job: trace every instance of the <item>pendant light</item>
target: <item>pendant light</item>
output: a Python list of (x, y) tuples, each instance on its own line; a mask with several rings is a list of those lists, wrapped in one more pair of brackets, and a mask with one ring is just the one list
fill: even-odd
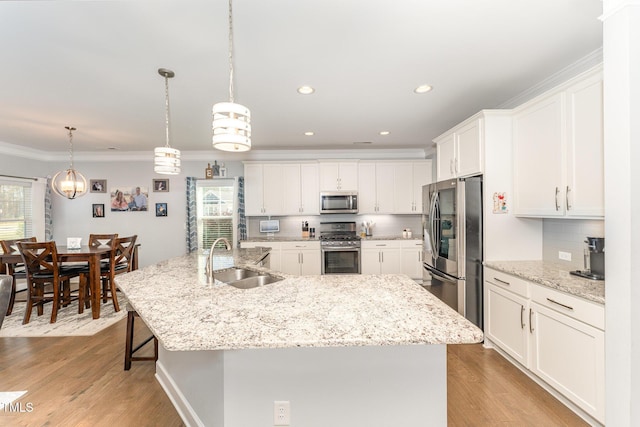
[(248, 108), (234, 102), (234, 88), (233, 83), (234, 79), (233, 58), (233, 32), (232, 9), (232, 0), (229, 0), (229, 93), (230, 101), (217, 103), (212, 107), (213, 119), (213, 133), (212, 142), (214, 148), (224, 151), (236, 152), (247, 151), (251, 149), (251, 136), (250, 113)]
[(83, 196), (87, 191), (87, 183), (85, 177), (79, 172), (74, 169), (73, 164), (73, 144), (72, 140), (73, 136), (72, 132), (76, 130), (76, 128), (69, 126), (64, 127), (68, 130), (70, 150), (70, 167), (65, 171), (61, 171), (55, 174), (51, 182), (52, 190), (59, 195), (71, 199)]
[(166, 140), (165, 147), (156, 147), (154, 151), (154, 172), (159, 174), (176, 175), (180, 173), (180, 151), (170, 147), (170, 118), (169, 97), (168, 78), (174, 78), (175, 74), (173, 71), (163, 68), (158, 69), (158, 73), (165, 78), (165, 106)]

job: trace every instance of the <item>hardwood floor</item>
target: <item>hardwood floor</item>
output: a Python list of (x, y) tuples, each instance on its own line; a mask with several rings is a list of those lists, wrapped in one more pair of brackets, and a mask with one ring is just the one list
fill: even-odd
[[(183, 425), (173, 406), (155, 379), (153, 362), (134, 362), (129, 372), (122, 370), (126, 319), (91, 337), (37, 338), (0, 338), (0, 391), (28, 390), (28, 394), (19, 400), (25, 412), (27, 403), (33, 404), (33, 411), (18, 413), (0, 412), (0, 426), (179, 426)], [(448, 346), (448, 426), (581, 426), (588, 425), (494, 351), (483, 349), (481, 345)], [(147, 333), (143, 322), (136, 322), (136, 337), (141, 338)], [(152, 351), (151, 345), (143, 351)]]

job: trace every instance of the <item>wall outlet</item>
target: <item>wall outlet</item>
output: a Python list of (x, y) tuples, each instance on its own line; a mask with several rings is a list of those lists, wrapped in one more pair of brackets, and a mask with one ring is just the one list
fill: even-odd
[(290, 401), (274, 401), (274, 426), (290, 426)]
[(560, 251), (558, 253), (558, 258), (562, 260), (571, 261), (572, 257), (570, 252), (566, 252)]

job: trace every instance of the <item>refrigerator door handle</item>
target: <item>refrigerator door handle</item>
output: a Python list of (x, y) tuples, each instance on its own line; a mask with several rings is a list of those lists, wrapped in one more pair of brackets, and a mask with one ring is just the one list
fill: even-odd
[(424, 268), (433, 276), (443, 281), (444, 281), (456, 284), (458, 279), (441, 272), (429, 265), (425, 263), (423, 263)]
[(435, 239), (435, 213), (438, 196), (438, 192), (434, 191), (431, 198), (429, 214), (430, 230), (430, 234), (429, 236), (431, 244), (432, 252), (432, 256), (434, 260), (438, 258), (439, 250), (437, 243)]

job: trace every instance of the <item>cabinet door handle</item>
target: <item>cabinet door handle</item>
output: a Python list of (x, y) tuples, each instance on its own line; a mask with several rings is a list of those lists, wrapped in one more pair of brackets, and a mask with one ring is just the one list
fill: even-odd
[(529, 325), (530, 333), (533, 333), (534, 331), (532, 319), (533, 311), (530, 307), (529, 312)]
[(300, 258), (301, 262), (299, 263), (304, 264), (304, 254), (302, 253), (300, 253)]
[(450, 173), (452, 174), (454, 173), (453, 164), (454, 160), (452, 158), (450, 161)]
[(571, 206), (569, 202), (569, 196), (570, 188), (567, 184), (566, 189), (565, 197), (566, 199), (566, 203), (567, 211), (571, 209)]
[(525, 327), (524, 318), (524, 314), (525, 308), (522, 304), (521, 306), (521, 329), (524, 329)]
[(550, 302), (557, 305), (572, 311), (574, 310), (574, 308), (570, 306), (564, 304), (556, 301), (552, 299), (547, 297), (546, 299)]
[(558, 201), (559, 187), (556, 187), (555, 190), (555, 203), (556, 211), (559, 211), (560, 206), (559, 205)]
[(509, 286), (511, 285), (510, 282), (505, 281), (498, 278), (494, 277), (494, 280), (499, 283)]

